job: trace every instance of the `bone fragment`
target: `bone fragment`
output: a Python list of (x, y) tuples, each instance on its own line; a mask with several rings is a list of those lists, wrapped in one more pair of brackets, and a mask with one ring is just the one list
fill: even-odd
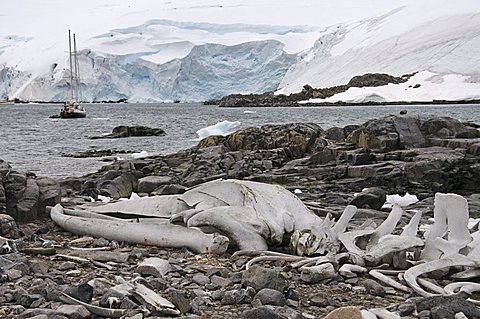
[(301, 274), (301, 279), (306, 282), (311, 283), (317, 283), (323, 280), (333, 278), (337, 275), (333, 266), (331, 263), (324, 264), (308, 267), (304, 267), (300, 268)]
[(255, 263), (257, 263), (263, 261), (279, 261), (294, 262), (300, 260), (302, 260), (306, 257), (296, 256), (257, 256), (249, 261), (246, 265), (246, 270), (247, 270)]
[(86, 309), (92, 313), (101, 317), (110, 318), (118, 318), (126, 314), (129, 310), (130, 309), (113, 309), (100, 307), (89, 304), (76, 299), (62, 292), (62, 297), (66, 303), (74, 305), (81, 305), (85, 307)]
[(356, 214), (357, 210), (358, 210), (356, 206), (351, 205), (347, 205), (345, 209), (333, 228), (332, 229), (333, 234), (337, 234), (345, 232), (347, 226), (352, 217)]
[(403, 214), (403, 210), (398, 204), (394, 203), (391, 211), (388, 216), (381, 225), (377, 227), (370, 237), (369, 243), (367, 247), (367, 251), (371, 247), (375, 245), (379, 242), (380, 238), (386, 235), (391, 234), (397, 225)]
[(468, 203), (464, 197), (456, 194), (443, 194), (437, 193), (435, 199), (437, 202), (437, 197), (441, 204), (440, 208), (444, 209), (447, 220), (448, 239), (446, 240), (441, 237), (434, 239), (437, 248), (441, 250), (446, 257), (447, 256), (458, 254), (460, 250), (473, 240), (469, 232), (468, 227), (469, 218)]
[(457, 292), (465, 292), (469, 294), (470, 295), (476, 292), (480, 291), (480, 285), (479, 283), (469, 282), (454, 282), (444, 287), (444, 291), (448, 294), (454, 294)]
[(190, 218), (187, 223), (187, 227), (199, 227), (208, 226), (218, 230), (223, 233), (242, 250), (268, 250), (267, 239), (270, 237), (268, 225), (262, 220), (257, 218), (257, 214), (253, 208), (241, 206), (222, 206), (207, 209), (198, 213)]
[(377, 316), (373, 313), (368, 310), (364, 309), (363, 309), (359, 312), (361, 312), (362, 318), (363, 319), (377, 319)]
[(163, 277), (172, 270), (172, 267), (168, 260), (163, 259), (155, 257), (151, 257), (145, 259), (138, 265), (136, 269), (139, 274), (144, 275), (151, 275), (157, 277)]
[(83, 262), (87, 263), (88, 262), (93, 264), (98, 267), (105, 268), (109, 270), (113, 270), (115, 268), (107, 264), (93, 260), (79, 257), (75, 256), (66, 255), (62, 254), (58, 254), (54, 257), (57, 257), (71, 260), (79, 262)]
[(356, 230), (339, 234), (338, 233), (338, 238), (347, 250), (349, 252), (357, 255), (362, 257), (365, 255), (365, 251), (361, 249), (356, 245), (357, 239), (364, 236), (370, 235), (375, 231), (371, 229), (366, 229), (364, 230)]
[(349, 278), (357, 277), (357, 273), (364, 273), (368, 272), (368, 269), (365, 268), (357, 265), (349, 264), (344, 264), (339, 268), (339, 272), (341, 276)]
[(96, 237), (101, 237), (112, 240), (164, 247), (169, 247), (180, 248), (185, 246), (197, 253), (206, 253), (221, 254), (225, 252), (228, 246), (228, 238), (217, 234), (206, 234), (198, 229), (192, 228), (188, 228), (167, 223), (163, 224), (155, 224), (133, 223), (119, 219), (113, 220), (104, 220), (100, 223), (98, 220), (73, 216), (64, 215), (62, 206), (58, 204), (51, 209), (51, 217), (53, 221), (61, 227), (73, 233), (83, 235), (87, 234)]
[(401, 236), (408, 237), (414, 237), (417, 235), (419, 222), (420, 222), (422, 214), (421, 211), (417, 211), (406, 226), (405, 227), (401, 234)]
[(371, 308), (373, 309), (369, 309), (369, 311), (376, 315), (378, 318), (383, 319), (400, 319), (401, 317), (397, 313), (391, 312), (383, 308)]
[(417, 278), (421, 275), (437, 270), (443, 269), (448, 267), (457, 266), (475, 266), (478, 264), (469, 258), (458, 254), (458, 255), (450, 257), (432, 261), (417, 265), (407, 270), (404, 275), (405, 280), (411, 288), (421, 296), (426, 297), (435, 296), (435, 294), (430, 293), (422, 289), (417, 282)]
[(148, 217), (155, 217), (168, 218), (172, 215), (189, 208), (185, 202), (180, 199), (181, 195), (165, 195), (161, 196), (143, 197), (142, 198), (116, 202), (114, 203), (110, 203), (103, 205), (93, 207), (89, 210), (103, 214), (107, 213), (130, 214), (136, 214)]
[(417, 247), (423, 246), (424, 242), (420, 238), (408, 236), (386, 235), (381, 238), (380, 242), (370, 248), (366, 254), (364, 258), (373, 264), (378, 264), (383, 257), (394, 252), (401, 251)]
[(445, 289), (425, 279), (421, 278), (417, 278), (417, 282), (422, 286), (438, 294), (445, 294)]
[(369, 272), (370, 276), (371, 276), (398, 290), (400, 290), (406, 292), (411, 292), (411, 290), (407, 287), (401, 284), (389, 277), (381, 273), (380, 270), (372, 270)]
[(456, 273), (450, 276), (451, 278), (456, 279), (463, 279), (463, 280), (467, 279), (471, 279), (480, 277), (480, 269), (476, 268), (474, 269), (467, 269), (463, 271)]

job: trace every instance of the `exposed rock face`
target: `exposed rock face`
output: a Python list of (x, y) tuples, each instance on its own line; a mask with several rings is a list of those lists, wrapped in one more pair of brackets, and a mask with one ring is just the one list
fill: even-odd
[[(388, 193), (414, 193), (422, 197), (428, 197), (436, 192), (469, 191), (477, 189), (476, 182), (480, 177), (479, 168), (480, 138), (474, 138), (479, 130), (473, 125), (466, 125), (454, 119), (435, 117), (414, 117), (403, 115), (371, 120), (359, 126), (355, 125), (323, 131), (318, 125), (306, 123), (271, 125), (237, 131), (228, 136), (210, 136), (201, 141), (196, 147), (173, 154), (129, 161), (118, 161), (103, 168), (97, 176), (109, 171), (134, 171), (138, 179), (152, 174), (172, 178), (170, 183), (188, 187), (219, 178), (250, 179), (263, 182), (283, 184), (288, 187), (300, 184), (315, 196), (320, 193), (335, 192), (359, 192), (366, 187), (379, 187)], [(94, 179), (93, 183), (101, 183), (100, 179)], [(466, 135), (473, 138), (455, 138)], [(103, 190), (106, 195), (110, 192)]]
[(92, 137), (92, 139), (109, 138), (120, 138), (131, 137), (152, 136), (162, 136), (166, 134), (165, 131), (159, 128), (151, 128), (143, 126), (118, 126), (113, 129), (111, 134), (99, 137)]
[(33, 174), (15, 171), (10, 168), (6, 163), (2, 161), (3, 165), (0, 169), (0, 213), (5, 213), (11, 216), (17, 221), (30, 221), (39, 217), (43, 217), (47, 216), (45, 210), (46, 206), (50, 205), (54, 205), (60, 202), (61, 198), (61, 191), (59, 183), (52, 179), (47, 177), (38, 177)]
[(209, 101), (208, 104), (217, 104), (222, 107), (232, 107), (247, 106), (252, 107), (259, 106), (266, 107), (264, 106), (278, 107), (299, 106), (298, 102), (307, 100), (313, 98), (327, 98), (339, 93), (345, 92), (352, 87), (366, 87), (386, 85), (390, 83), (399, 84), (407, 81), (413, 74), (407, 74), (399, 77), (395, 77), (384, 73), (367, 73), (367, 74), (356, 76), (351, 79), (348, 84), (322, 88), (313, 88), (309, 85), (305, 85), (302, 91), (297, 93), (293, 93), (289, 95), (275, 95), (271, 92), (260, 94), (250, 94), (248, 95), (234, 94), (224, 97), (217, 101)]

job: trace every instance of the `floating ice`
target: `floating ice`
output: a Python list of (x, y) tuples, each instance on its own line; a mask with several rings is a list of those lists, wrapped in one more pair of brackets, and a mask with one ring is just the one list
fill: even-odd
[(294, 192), (296, 194), (300, 194), (303, 192), (299, 189), (295, 189)]
[(245, 109), (244, 114), (255, 114), (256, 112), (257, 111), (250, 110), (246, 110)]
[(238, 121), (230, 122), (232, 121), (228, 121), (224, 120), (226, 121), (219, 122), (214, 125), (203, 128), (195, 132), (198, 136), (199, 141), (200, 140), (212, 135), (220, 135), (225, 136), (235, 131), (241, 124), (242, 123)]

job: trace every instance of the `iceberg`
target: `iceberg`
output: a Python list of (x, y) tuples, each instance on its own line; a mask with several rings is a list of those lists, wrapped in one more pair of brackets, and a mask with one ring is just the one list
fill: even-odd
[(225, 136), (235, 131), (241, 124), (241, 122), (237, 121), (232, 122), (228, 121), (224, 120), (226, 121), (219, 122), (214, 125), (203, 128), (195, 132), (198, 136), (198, 140), (201, 140), (209, 136), (214, 135), (218, 135)]

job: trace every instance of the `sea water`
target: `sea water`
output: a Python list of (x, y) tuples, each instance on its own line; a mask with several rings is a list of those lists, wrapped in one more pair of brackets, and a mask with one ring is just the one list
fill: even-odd
[[(239, 129), (271, 123), (313, 122), (325, 129), (335, 126), (341, 127), (351, 124), (362, 124), (368, 120), (398, 113), (406, 109), (409, 115), (429, 115), (450, 116), (459, 120), (480, 123), (480, 105), (419, 105), (397, 106), (347, 106), (276, 108), (222, 108), (191, 103), (193, 104), (86, 104), (88, 116), (82, 119), (56, 119), (48, 117), (59, 113), (60, 106), (47, 104), (21, 104), (0, 106), (0, 158), (10, 163), (14, 169), (33, 172), (37, 174), (58, 178), (70, 176), (80, 176), (97, 170), (113, 158), (75, 158), (63, 156), (93, 149), (100, 150), (110, 149), (155, 155), (172, 153), (198, 144), (198, 131), (224, 121), (231, 122), (240, 121), (240, 125), (225, 125)], [(113, 128), (122, 125), (132, 126), (139, 125), (164, 129), (167, 135), (156, 137), (134, 137), (115, 139), (89, 139), (112, 132)], [(119, 154), (124, 158), (132, 157), (127, 154)]]

